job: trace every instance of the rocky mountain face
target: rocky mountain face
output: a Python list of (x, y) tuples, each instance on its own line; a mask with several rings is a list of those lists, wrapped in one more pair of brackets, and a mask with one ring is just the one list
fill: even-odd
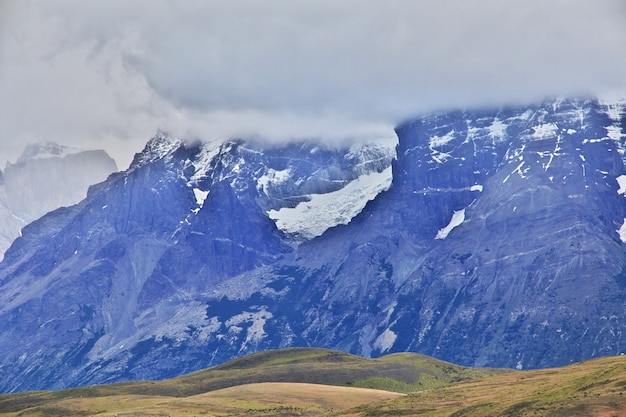
[(84, 150), (63, 146), (50, 142), (27, 145), (15, 164), (7, 163), (4, 172), (0, 174), (0, 258), (15, 238), (19, 236), (21, 228), (56, 208), (74, 205), (84, 199), (89, 186), (104, 180), (117, 169), (115, 162), (103, 150)]
[[(288, 222), (290, 210), (305, 206), (301, 218), (309, 217), (302, 229), (310, 233), (345, 222), (345, 213), (360, 211), (367, 201), (390, 185), (393, 148), (375, 145), (336, 150), (309, 142), (265, 149), (261, 144), (230, 141), (223, 144), (190, 144), (159, 134), (150, 141), (125, 172), (114, 174), (106, 181), (90, 188), (87, 198), (75, 206), (54, 211), (24, 228), (21, 236), (8, 251), (0, 269), (0, 315), (4, 320), (0, 327), (1, 384), (3, 390), (20, 390), (41, 387), (58, 387), (136, 377), (152, 377), (159, 373), (171, 375), (213, 363), (203, 352), (206, 338), (195, 334), (205, 327), (206, 299), (214, 294), (216, 287), (234, 277), (273, 263), (293, 251), (304, 238), (293, 224), (283, 233), (267, 213)], [(336, 209), (315, 203), (321, 194), (344, 202)], [(163, 353), (155, 374), (147, 360), (159, 354)], [(163, 346), (152, 348), (152, 340), (163, 341)], [(187, 351), (180, 346), (191, 341), (194, 345)], [(16, 337), (23, 341), (19, 349), (15, 348)], [(352, 198), (341, 195), (347, 189)]]
[(254, 142), (232, 141), (219, 145), (185, 143), (159, 134), (138, 154), (130, 168), (91, 188), (87, 198), (75, 206), (58, 210), (27, 226), (0, 264), (0, 390), (5, 391), (63, 387), (128, 379), (163, 378), (221, 363), (228, 359), (258, 350), (290, 346), (325, 346), (367, 356), (410, 350), (465, 365), (531, 368), (561, 365), (586, 358), (623, 353), (626, 291), (626, 175), (624, 163), (626, 104), (586, 99), (558, 99), (527, 107), (431, 114), (398, 126), (397, 160), (387, 147), (373, 146), (334, 149), (306, 142), (271, 148)]
[[(626, 205), (620, 183), (624, 172), (623, 149), (624, 106), (619, 111), (593, 101), (557, 100), (534, 107), (487, 112), (462, 112), (432, 115), (398, 127), (399, 145), (392, 190), (378, 198), (370, 216), (360, 228), (377, 232), (353, 239), (365, 253), (353, 250), (328, 274), (323, 271), (332, 263), (304, 272), (302, 277), (324, 276), (316, 293), (328, 302), (302, 308), (306, 313), (337, 330), (330, 333), (313, 321), (303, 332), (312, 332), (321, 343), (339, 343), (342, 349), (373, 355), (396, 350), (418, 351), (467, 365), (531, 368), (559, 365), (595, 356), (622, 353), (623, 347), (624, 288), (623, 283), (625, 258), (623, 228)], [(372, 278), (364, 285), (350, 285), (353, 273)], [(350, 304), (371, 300), (355, 310)], [(343, 325), (353, 320), (353, 328)]]

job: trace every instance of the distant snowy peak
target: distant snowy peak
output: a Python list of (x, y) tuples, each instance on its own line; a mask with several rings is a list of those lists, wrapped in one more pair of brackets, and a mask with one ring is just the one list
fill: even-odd
[(24, 163), (30, 160), (52, 158), (56, 157), (61, 158), (72, 154), (76, 154), (88, 150), (79, 148), (60, 145), (53, 142), (44, 142), (42, 143), (31, 143), (27, 144), (23, 152), (17, 160), (18, 164)]
[(129, 169), (131, 171), (145, 165), (152, 163), (161, 159), (172, 153), (174, 151), (184, 145), (183, 141), (179, 139), (171, 137), (166, 133), (159, 130), (155, 136), (148, 141), (142, 152), (136, 154), (132, 163)]
[(15, 238), (19, 236), (21, 228), (44, 215), (61, 207), (71, 206), (84, 199), (90, 186), (102, 182), (111, 174), (117, 171), (117, 164), (104, 150), (79, 148), (64, 146), (52, 142), (28, 143), (15, 164), (8, 162), (0, 179), (0, 257), (4, 254)]

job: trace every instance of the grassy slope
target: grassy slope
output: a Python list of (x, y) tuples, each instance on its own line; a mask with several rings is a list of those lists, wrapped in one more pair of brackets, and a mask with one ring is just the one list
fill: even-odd
[(448, 385), (449, 383), (502, 371), (467, 368), (440, 361), (426, 356), (410, 353), (396, 354), (377, 359), (370, 359), (324, 349), (293, 348), (264, 352), (237, 359), (216, 367), (164, 381), (142, 381), (87, 387), (54, 392), (31, 392), (16, 394), (0, 395), (0, 413), (17, 413), (29, 409), (35, 412), (38, 407), (48, 407), (48, 415), (54, 415), (54, 410), (50, 408), (76, 400), (113, 396), (137, 399), (147, 397), (188, 397), (225, 388), (260, 382), (299, 382), (385, 390), (399, 392), (408, 392)]
[(256, 383), (227, 388), (187, 397), (170, 397), (131, 395), (118, 395), (102, 397), (64, 399), (53, 403), (9, 415), (22, 416), (91, 416), (96, 415), (101, 417), (166, 416), (196, 417), (201, 416), (318, 416), (326, 413), (339, 411), (364, 404), (392, 399), (403, 395), (387, 391), (313, 384), (287, 383)]
[[(93, 415), (106, 416), (288, 416), (486, 416), (598, 416), (605, 417), (626, 416), (626, 356), (596, 359), (562, 368), (528, 371), (508, 371), (464, 368), (420, 355), (406, 353), (390, 355), (379, 359), (367, 359), (334, 351), (319, 349), (285, 349), (247, 356), (217, 367), (165, 381), (123, 383), (52, 392), (33, 392), (0, 396), (0, 415), (15, 416)], [(389, 391), (412, 392), (403, 396)], [(375, 387), (386, 391), (364, 389), (359, 387)]]
[(626, 355), (593, 360), (561, 368), (505, 373), (453, 384), (442, 388), (414, 393), (392, 401), (365, 406), (337, 414), (344, 416), (456, 416), (554, 416), (558, 417), (595, 416), (607, 417), (626, 416)]

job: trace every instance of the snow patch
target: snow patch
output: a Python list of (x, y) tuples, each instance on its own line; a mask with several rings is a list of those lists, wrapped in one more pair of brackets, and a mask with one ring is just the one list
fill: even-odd
[(194, 187), (193, 191), (196, 199), (197, 204), (201, 209), (209, 193), (209, 191), (204, 191)]
[(526, 178), (525, 174), (527, 170), (522, 170), (522, 166), (523, 167), (525, 163), (523, 160), (516, 168), (512, 173), (519, 173), (517, 174), (521, 177), (519, 178)]
[(507, 125), (501, 121), (496, 118), (489, 127), (489, 136), (493, 138), (504, 138), (504, 136), (506, 132)]
[(548, 123), (533, 127), (534, 132), (532, 136), (535, 138), (547, 138), (555, 136), (558, 129), (557, 125), (553, 123)]
[(291, 171), (289, 168), (284, 170), (278, 171), (270, 168), (265, 175), (261, 176), (257, 181), (257, 190), (263, 190), (264, 194), (269, 196), (269, 185), (278, 185), (285, 182), (289, 180), (291, 176)]
[(453, 130), (448, 133), (442, 136), (433, 136), (431, 137), (429, 142), (429, 146), (431, 149), (443, 146), (445, 145), (454, 139), (454, 135), (455, 131)]
[(192, 163), (195, 169), (194, 173), (190, 179), (190, 184), (196, 183), (199, 180), (205, 177), (210, 170), (212, 162), (217, 155), (219, 154), (220, 150), (220, 146), (212, 143), (204, 143), (202, 148), (196, 159)]
[(509, 180), (511, 175), (515, 173), (517, 173), (522, 179), (527, 178), (524, 174), (528, 171), (529, 167), (524, 170), (522, 170), (523, 165), (524, 167), (525, 161), (523, 161), (511, 172), (512, 173), (506, 176), (502, 183), (504, 184), (505, 183)]
[(448, 153), (438, 151), (434, 149), (431, 155), (432, 159), (437, 163), (440, 164), (453, 157)]
[(620, 188), (619, 188), (617, 192), (618, 194), (626, 196), (626, 175), (621, 175), (616, 178), (616, 180)]
[(284, 232), (292, 234), (304, 239), (311, 239), (324, 233), (327, 229), (342, 224), (348, 224), (352, 218), (362, 211), (368, 201), (372, 200), (381, 192), (386, 190), (390, 187), (392, 179), (392, 171), (389, 167), (380, 173), (376, 172), (361, 176), (341, 189), (330, 193), (309, 195), (309, 200), (300, 203), (294, 208), (284, 207), (278, 210), (271, 210), (267, 212), (268, 216), (275, 221), (277, 227)]
[(451, 220), (447, 226), (439, 230), (435, 238), (436, 239), (441, 239), (441, 240), (445, 239), (452, 230), (463, 223), (465, 219), (465, 209), (463, 209), (458, 211), (454, 211)]
[(621, 118), (622, 114), (626, 109), (626, 97), (625, 92), (616, 92), (612, 94), (607, 94), (606, 96), (597, 98), (599, 102), (605, 109), (605, 113), (611, 120), (615, 122), (619, 122)]
[(606, 126), (607, 134), (607, 136), (611, 139), (617, 141), (621, 141), (622, 137), (626, 136), (623, 132), (621, 126), (617, 125), (609, 125), (611, 126)]
[(521, 120), (527, 120), (531, 119), (532, 116), (533, 118), (534, 112), (532, 109), (528, 109), (522, 114), (514, 118), (514, 119)]
[(605, 138), (585, 139), (584, 139), (582, 143), (585, 144), (592, 143), (600, 143), (610, 139), (609, 137), (605, 137)]
[(624, 218), (624, 221), (621, 227), (617, 231), (620, 237), (620, 240), (625, 243), (626, 243), (626, 218)]

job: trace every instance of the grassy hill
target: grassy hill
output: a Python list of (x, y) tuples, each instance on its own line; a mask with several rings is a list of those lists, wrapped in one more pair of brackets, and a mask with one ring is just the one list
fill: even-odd
[[(15, 394), (0, 395), (0, 413), (15, 413), (10, 415), (65, 415), (60, 411), (56, 414), (50, 407), (66, 407), (78, 399), (110, 397), (141, 398), (184, 398), (226, 388), (256, 383), (277, 382), (291, 382), (375, 389), (404, 393), (430, 388), (445, 386), (455, 381), (465, 380), (502, 371), (462, 367), (422, 355), (410, 353), (395, 354), (376, 359), (370, 359), (331, 350), (306, 348), (290, 348), (259, 353), (236, 359), (219, 366), (164, 381), (138, 381), (71, 389), (53, 392), (30, 392)], [(43, 408), (47, 410), (44, 414), (36, 414)]]
[(607, 417), (619, 417), (626, 416), (626, 355), (592, 360), (560, 368), (505, 373), (452, 384), (446, 387), (409, 394), (395, 400), (362, 406), (344, 413), (337, 413), (338, 416), (449, 416), (493, 416), (512, 417), (517, 416), (586, 417), (590, 416)]
[(395, 354), (376, 359), (369, 359), (330, 350), (295, 348), (264, 352), (237, 359), (216, 367), (164, 381), (141, 381), (88, 387), (52, 392), (32, 392), (0, 395), (0, 416), (65, 416), (69, 415), (128, 416), (358, 416), (486, 416), (626, 416), (626, 356), (597, 359), (561, 368), (531, 371), (476, 369), (458, 366), (421, 355), (409, 353)]

